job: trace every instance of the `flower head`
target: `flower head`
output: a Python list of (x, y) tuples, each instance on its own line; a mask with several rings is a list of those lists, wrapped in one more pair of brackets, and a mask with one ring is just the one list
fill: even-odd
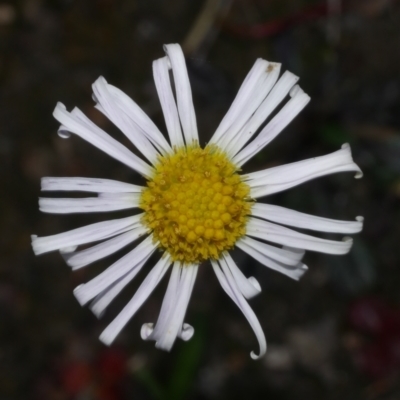
[(236, 242), (245, 234), (247, 221), (247, 217), (250, 213), (252, 203), (249, 196), (250, 190), (249, 186), (243, 182), (235, 166), (224, 153), (217, 146), (211, 145), (203, 149), (196, 144), (176, 149), (172, 154), (162, 157), (155, 166), (156, 172), (141, 195), (140, 207), (145, 211), (142, 221), (152, 232), (155, 240), (166, 250), (173, 261), (179, 261), (185, 264), (197, 263), (211, 259), (219, 259), (224, 252), (234, 247)]
[[(112, 211), (137, 208), (142, 211), (130, 217), (101, 222), (47, 237), (32, 236), (33, 251), (37, 254), (59, 250), (73, 270), (84, 267), (115, 252), (142, 238), (139, 244), (94, 279), (77, 287), (73, 293), (82, 305), (91, 301), (91, 309), (99, 317), (111, 302), (145, 265), (156, 249), (161, 253), (159, 260), (151, 269), (132, 299), (99, 337), (104, 343), (110, 344), (148, 297), (172, 265), (170, 278), (157, 323), (144, 324), (141, 331), (142, 339), (155, 341), (158, 348), (170, 350), (177, 337), (189, 341), (195, 330), (184, 319), (199, 265), (209, 260), (222, 287), (242, 311), (252, 327), (259, 342), (259, 354), (251, 353), (253, 359), (262, 356), (266, 350), (266, 340), (259, 322), (246, 300), (260, 293), (260, 286), (254, 277), (246, 278), (228, 252), (236, 246), (264, 265), (298, 281), (308, 268), (301, 261), (306, 250), (338, 255), (348, 253), (353, 241), (347, 237), (342, 241), (326, 240), (295, 231), (282, 225), (318, 231), (350, 234), (362, 231), (362, 217), (357, 217), (356, 221), (338, 221), (313, 216), (256, 201), (262, 197), (285, 190), (317, 177), (338, 172), (353, 171), (361, 178), (361, 171), (353, 161), (348, 144), (332, 154), (247, 174), (241, 174), (241, 167), (275, 138), (308, 103), (309, 97), (296, 84), (298, 77), (286, 71), (279, 79), (280, 65), (258, 59), (248, 74), (232, 105), (208, 144), (202, 148), (199, 139), (190, 86), (183, 53), (178, 44), (165, 45), (166, 56), (153, 62), (154, 78), (165, 120), (169, 141), (132, 99), (100, 77), (93, 85), (96, 107), (116, 125), (142, 154), (143, 158), (137, 156), (94, 124), (78, 108), (69, 113), (61, 103), (56, 106), (54, 116), (61, 124), (58, 135), (65, 137), (76, 134), (143, 176), (147, 181), (144, 187), (112, 180), (92, 178), (42, 178), (42, 191), (80, 191), (98, 194), (83, 198), (40, 198), (40, 211), (60, 214)], [(286, 104), (262, 127), (273, 111), (288, 97)], [(78, 246), (99, 242), (91, 247), (77, 251)], [(173, 74), (176, 98), (170, 80), (170, 69)]]

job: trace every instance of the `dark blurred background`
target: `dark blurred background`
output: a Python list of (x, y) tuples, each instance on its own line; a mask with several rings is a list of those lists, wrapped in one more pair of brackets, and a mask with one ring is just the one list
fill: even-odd
[[(0, 188), (0, 399), (109, 400), (140, 399), (240, 399), (247, 398), (290, 399), (400, 399), (400, 212), (399, 205), (400, 189), (400, 3), (394, 0), (168, 0), (1, 0), (0, 5)], [(60, 216), (40, 214), (37, 205), (41, 176), (95, 176), (134, 182), (136, 178), (128, 169), (76, 137), (65, 141), (56, 135), (58, 124), (51, 115), (57, 101), (62, 101), (69, 109), (77, 105), (93, 120), (121, 140), (125, 140), (92, 106), (91, 85), (100, 74), (134, 98), (164, 132), (164, 123), (152, 78), (151, 61), (163, 56), (162, 43), (181, 43), (186, 54), (202, 143), (208, 141), (229, 106), (244, 77), (258, 56), (278, 63), (301, 77), (300, 85), (313, 99), (306, 109), (261, 155), (244, 167), (249, 171), (333, 152), (344, 142), (350, 142), (355, 160), (365, 172), (363, 180), (354, 180), (351, 173), (322, 178), (268, 199), (273, 203), (332, 218), (349, 219), (364, 214), (365, 226), (348, 256), (336, 257), (307, 253), (305, 261), (311, 269), (299, 283), (268, 270), (238, 252), (235, 256), (246, 274), (256, 276), (263, 288), (262, 294), (250, 302), (265, 331), (269, 346), (266, 357), (254, 363), (248, 355), (258, 345), (247, 322), (219, 286), (208, 264), (201, 268), (186, 319), (197, 329), (191, 342), (177, 341), (171, 353), (161, 352), (139, 338), (140, 324), (156, 320), (165, 289), (166, 279), (109, 349), (98, 341), (98, 335), (125, 304), (144, 275), (123, 292), (100, 321), (79, 305), (71, 293), (75, 286), (90, 279), (110, 264), (110, 258), (73, 274), (56, 252), (35, 258), (30, 247), (30, 234), (49, 235), (104, 219), (103, 215)]]

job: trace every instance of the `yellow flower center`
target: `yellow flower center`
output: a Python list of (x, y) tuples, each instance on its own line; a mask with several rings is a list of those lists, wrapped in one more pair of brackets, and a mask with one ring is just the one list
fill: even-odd
[(202, 150), (198, 145), (176, 148), (173, 153), (159, 158), (158, 162), (154, 166), (156, 174), (147, 182), (147, 186), (142, 192), (140, 206), (145, 212), (142, 222), (152, 231), (155, 240), (162, 249), (168, 251), (173, 261), (180, 261), (186, 264), (200, 262), (209, 259), (218, 259), (224, 251), (231, 249), (239, 238), (245, 234), (245, 227), (252, 204), (249, 194), (250, 190), (249, 186), (243, 182), (237, 171), (238, 169), (217, 146), (208, 146)]

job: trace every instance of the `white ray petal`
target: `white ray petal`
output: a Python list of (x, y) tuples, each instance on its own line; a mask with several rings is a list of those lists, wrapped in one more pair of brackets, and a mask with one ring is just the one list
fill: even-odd
[(305, 253), (305, 251), (303, 250), (287, 248), (279, 248), (260, 241), (254, 239), (248, 236), (241, 237), (237, 243), (243, 243), (249, 246), (267, 257), (286, 265), (293, 267), (297, 266), (301, 260)]
[(194, 327), (187, 323), (183, 323), (181, 328), (177, 335), (180, 339), (184, 341), (188, 341), (193, 337), (195, 329), (194, 331)]
[(155, 328), (154, 324), (150, 323), (144, 324), (141, 330), (141, 336), (143, 340), (153, 340), (157, 341), (161, 336), (162, 333), (165, 329), (167, 323), (169, 315), (173, 312), (176, 302), (179, 284), (182, 269), (179, 262), (174, 262), (170, 278), (164, 298), (162, 304), (158, 319)]
[[(177, 336), (181, 339), (185, 341), (187, 341), (191, 339), (194, 334), (194, 327), (187, 323), (183, 323), (186, 312), (186, 308), (183, 312), (182, 319), (182, 324), (180, 324), (180, 328), (179, 328)], [(188, 267), (193, 269), (194, 268), (195, 269), (191, 271), (192, 273), (192, 279), (191, 277), (190, 287), (187, 287), (187, 297), (188, 295), (187, 303), (189, 302), (197, 276), (199, 265), (191, 264), (193, 265), (185, 265)], [(183, 301), (187, 301), (184, 298)]]
[(73, 177), (45, 177), (41, 179), (41, 191), (74, 191), (114, 193), (141, 193), (144, 187), (127, 183), (106, 179)]
[(267, 256), (263, 253), (254, 248), (249, 246), (246, 242), (242, 241), (236, 243), (237, 247), (248, 254), (256, 260), (262, 264), (267, 267), (283, 274), (295, 280), (299, 280), (304, 274), (308, 270), (307, 266), (300, 262), (295, 266), (291, 266), (282, 263), (271, 258)]
[(142, 325), (140, 332), (141, 338), (144, 340), (151, 340), (151, 336), (154, 330), (154, 323), (146, 323)]
[(123, 201), (127, 202), (134, 201), (137, 199), (137, 204), (139, 204), (139, 200), (141, 196), (141, 193), (111, 193), (107, 192), (105, 193), (100, 193), (98, 194), (98, 198), (100, 198), (104, 200), (113, 201), (118, 201), (123, 202)]
[(279, 80), (249, 121), (243, 129), (241, 134), (235, 142), (235, 147), (236, 153), (250, 139), (264, 122), (268, 118), (278, 105), (282, 102), (298, 79), (298, 77), (291, 73), (286, 71)]
[(81, 111), (75, 108), (70, 114), (62, 103), (58, 103), (52, 115), (63, 125), (62, 129), (66, 128), (69, 131), (79, 136), (112, 157), (125, 164), (147, 178), (151, 176), (153, 168), (126, 148), (126, 147), (114, 139), (88, 119)]
[[(174, 303), (170, 307), (166, 316), (162, 320), (162, 326), (159, 331), (157, 340), (156, 341), (156, 347), (164, 350), (169, 351), (173, 344), (178, 334), (180, 326), (183, 324), (183, 317), (181, 320), (177, 320), (177, 311), (179, 311), (182, 306), (185, 307), (185, 304), (180, 301), (182, 297), (183, 290), (185, 286), (187, 287), (190, 283), (188, 279), (190, 278), (189, 271), (187, 268), (181, 266), (180, 277), (177, 288), (176, 293), (174, 297)], [(157, 328), (158, 320), (156, 326)]]
[(150, 235), (134, 249), (121, 258), (100, 274), (87, 283), (79, 285), (74, 291), (75, 296), (81, 305), (83, 305), (94, 298), (103, 291), (109, 287), (115, 282), (125, 275), (134, 270), (138, 273), (146, 260), (150, 257), (152, 253), (156, 250), (156, 246), (152, 242), (152, 235)]
[(251, 210), (252, 216), (258, 217), (281, 224), (311, 230), (326, 232), (349, 234), (353, 233), (357, 233), (361, 231), (363, 226), (363, 217), (358, 216), (355, 221), (344, 221), (324, 218), (303, 213), (274, 205), (259, 203), (254, 203)]
[(259, 198), (271, 194), (283, 191), (308, 181), (322, 176), (341, 172), (352, 171), (356, 172), (355, 178), (361, 178), (362, 174), (361, 170), (353, 161), (349, 145), (345, 143), (340, 150), (330, 154), (280, 166), (267, 169), (249, 174), (243, 177), (246, 182), (251, 188), (251, 198)]
[(128, 194), (123, 198), (96, 197), (80, 198), (39, 198), (39, 207), (40, 211), (47, 213), (67, 214), (76, 213), (101, 212), (106, 212), (134, 208), (139, 206), (140, 193)]
[(62, 255), (68, 265), (74, 270), (84, 267), (94, 262), (113, 254), (147, 233), (147, 228), (141, 225), (139, 225), (124, 233), (108, 240), (86, 249), (78, 251), (67, 252), (63, 252)]
[(166, 125), (170, 140), (172, 146), (182, 147), (184, 144), (178, 111), (172, 89), (169, 75), (168, 60), (167, 56), (153, 61), (153, 75), (158, 95), (161, 105)]
[[(293, 120), (308, 103), (310, 101), (310, 97), (301, 90), (299, 91), (295, 91), (296, 93), (268, 123), (261, 131), (255, 139), (250, 143), (233, 158), (233, 160), (238, 166), (242, 166), (246, 162), (265, 147), (269, 143)], [(254, 132), (250, 129), (240, 136), (240, 141), (234, 148), (235, 152), (238, 152)], [(254, 124), (257, 125), (258, 121)]]
[[(232, 148), (242, 133), (242, 130), (246, 123), (249, 121), (265, 99), (268, 94), (274, 86), (279, 76), (279, 71), (280, 65), (276, 64), (270, 63), (267, 70), (271, 69), (271, 71), (265, 73), (264, 80), (260, 82), (250, 99), (246, 103), (237, 115), (231, 126), (225, 133), (223, 137), (217, 143), (219, 147), (220, 147), (232, 155)], [(298, 79), (296, 76), (288, 72), (286, 72), (277, 84), (273, 94), (275, 98), (285, 97), (288, 92)]]
[[(269, 63), (265, 60), (261, 59), (257, 59), (253, 66), (247, 75), (228, 111), (222, 120), (211, 139), (209, 144), (217, 144), (219, 140), (223, 137), (226, 132), (230, 127), (236, 118), (238, 113), (245, 107), (247, 102), (256, 90), (260, 83), (264, 80)], [(276, 64), (276, 68), (280, 69), (280, 64)]]
[(135, 225), (140, 224), (140, 219), (143, 214), (136, 215), (125, 218), (101, 222), (82, 227), (58, 234), (44, 237), (38, 237), (35, 235), (32, 236), (32, 247), (36, 255), (52, 251), (80, 245), (102, 240), (118, 235), (132, 229)]
[(174, 342), (179, 333), (182, 337), (186, 338), (193, 335), (193, 332), (187, 336), (186, 334), (182, 334), (183, 323), (187, 308), (192, 292), (198, 269), (198, 265), (185, 265), (182, 272), (181, 279), (179, 283), (178, 293), (175, 306), (172, 314), (170, 315), (166, 329), (161, 333), (161, 337), (156, 343), (156, 347), (168, 351), (172, 348)]
[(150, 162), (152, 165), (156, 161), (159, 154), (137, 124), (122, 111), (114, 99), (115, 96), (110, 91), (106, 80), (101, 76), (96, 80), (92, 86), (96, 101), (99, 103), (95, 107), (104, 114), (114, 125), (118, 127), (121, 131), (137, 148)]
[(223, 257), (219, 261), (220, 265), (224, 268), (229, 268), (230, 271), (235, 280), (238, 287), (245, 298), (249, 299), (261, 293), (261, 287), (256, 278), (252, 277), (247, 278), (238, 267), (228, 252), (227, 252), (223, 254)]
[(172, 347), (173, 343), (177, 336), (186, 341), (190, 339), (194, 334), (194, 330), (192, 326), (183, 322), (187, 306), (193, 287), (197, 273), (198, 266), (191, 265), (182, 267), (179, 263), (174, 263), (174, 267), (171, 276), (167, 291), (163, 301), (160, 313), (155, 328), (153, 323), (148, 323), (143, 325), (141, 331), (141, 337), (145, 340), (152, 340), (156, 341), (156, 347), (168, 350)]
[(94, 297), (89, 307), (96, 316), (96, 317), (100, 318), (111, 301), (123, 290), (125, 286), (131, 282), (134, 278), (141, 270), (147, 261), (148, 261), (149, 257), (147, 257), (135, 264), (134, 268), (113, 282), (107, 287)]
[(126, 94), (115, 86), (108, 84), (109, 91), (113, 94), (115, 102), (118, 106), (126, 115), (129, 118), (134, 122), (141, 131), (160, 152), (164, 155), (171, 152), (171, 148), (166, 139), (154, 123), (140, 107)]
[(277, 83), (276, 82), (279, 76), (280, 68), (277, 68), (268, 74), (272, 84), (269, 89), (265, 98), (237, 135), (227, 144), (227, 150), (231, 156), (234, 156), (251, 138), (275, 109), (283, 100), (287, 95), (292, 87), (298, 80), (299, 78), (293, 74), (287, 71), (284, 73)]
[(177, 44), (164, 45), (164, 49), (170, 62), (174, 79), (178, 110), (183, 132), (187, 145), (191, 145), (195, 141), (199, 140), (198, 136), (196, 119), (193, 102), (191, 89), (185, 61), (181, 47)]
[(222, 272), (217, 262), (212, 260), (212, 266), (223, 289), (236, 304), (243, 313), (254, 332), (259, 343), (260, 350), (257, 356), (252, 350), (251, 355), (251, 359), (257, 359), (261, 357), (266, 353), (267, 345), (264, 333), (260, 324), (255, 314), (246, 301), (236, 283), (235, 279), (228, 269), (223, 270)]
[[(58, 136), (63, 139), (67, 139), (71, 137), (71, 131), (67, 130), (70, 129), (66, 126), (62, 124), (61, 124), (57, 132)], [(58, 102), (56, 106), (57, 108), (59, 105), (60, 103), (65, 109), (65, 107), (62, 103)]]
[(250, 217), (246, 227), (246, 234), (260, 239), (296, 248), (331, 254), (341, 255), (346, 254), (350, 251), (353, 241), (350, 237), (346, 237), (341, 241), (336, 241), (324, 239), (308, 235), (262, 220)]
[[(168, 257), (162, 257), (151, 270), (142, 283), (132, 298), (120, 313), (102, 333), (100, 336), (100, 340), (105, 344), (110, 345), (129, 320), (131, 319), (153, 291), (165, 274), (171, 263)], [(106, 308), (109, 303), (116, 295), (115, 293), (116, 289), (112, 288), (109, 292), (99, 299), (96, 300), (92, 307), (93, 312), (97, 314), (101, 313)]]

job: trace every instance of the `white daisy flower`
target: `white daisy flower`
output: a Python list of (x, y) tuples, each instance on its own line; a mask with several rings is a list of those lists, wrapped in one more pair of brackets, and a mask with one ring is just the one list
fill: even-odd
[[(254, 277), (246, 278), (228, 252), (236, 246), (264, 265), (298, 281), (308, 268), (301, 261), (306, 250), (338, 255), (349, 253), (353, 239), (346, 237), (341, 241), (328, 240), (297, 232), (284, 226), (327, 232), (348, 234), (360, 232), (362, 228), (362, 216), (353, 221), (338, 221), (305, 214), (277, 206), (258, 202), (259, 198), (288, 189), (314, 178), (339, 172), (354, 171), (357, 179), (363, 175), (352, 159), (349, 144), (331, 154), (247, 174), (240, 174), (241, 167), (277, 136), (311, 100), (296, 84), (298, 77), (287, 71), (280, 77), (280, 64), (258, 59), (246, 77), (233, 103), (206, 147), (200, 147), (190, 85), (183, 54), (178, 43), (164, 46), (166, 56), (153, 62), (154, 78), (168, 133), (168, 140), (132, 99), (101, 77), (93, 85), (96, 107), (116, 125), (142, 154), (144, 159), (137, 156), (94, 124), (77, 107), (69, 113), (61, 102), (55, 107), (54, 116), (61, 124), (58, 134), (67, 138), (72, 132), (142, 175), (148, 181), (144, 187), (112, 180), (92, 178), (42, 178), (42, 191), (75, 191), (96, 193), (86, 198), (39, 198), (40, 211), (60, 214), (113, 211), (138, 207), (142, 212), (129, 217), (100, 222), (48, 237), (32, 237), (33, 250), (37, 255), (56, 250), (62, 252), (69, 266), (76, 270), (114, 253), (139, 239), (144, 238), (137, 246), (95, 278), (75, 288), (74, 293), (81, 305), (88, 303), (95, 314), (99, 317), (111, 302), (145, 265), (155, 251), (163, 253), (130, 301), (99, 337), (109, 346), (171, 267), (170, 279), (157, 322), (144, 324), (140, 333), (144, 340), (154, 340), (158, 348), (169, 351), (177, 337), (188, 341), (195, 331), (184, 319), (199, 266), (209, 259), (220, 285), (241, 310), (249, 322), (259, 342), (258, 354), (252, 352), (251, 357), (255, 359), (265, 354), (267, 345), (261, 325), (246, 300), (260, 293), (260, 286)], [(287, 103), (263, 126), (266, 120), (285, 99)], [(78, 246), (99, 242), (82, 250), (77, 250)], [(170, 70), (174, 77), (171, 85)]]

